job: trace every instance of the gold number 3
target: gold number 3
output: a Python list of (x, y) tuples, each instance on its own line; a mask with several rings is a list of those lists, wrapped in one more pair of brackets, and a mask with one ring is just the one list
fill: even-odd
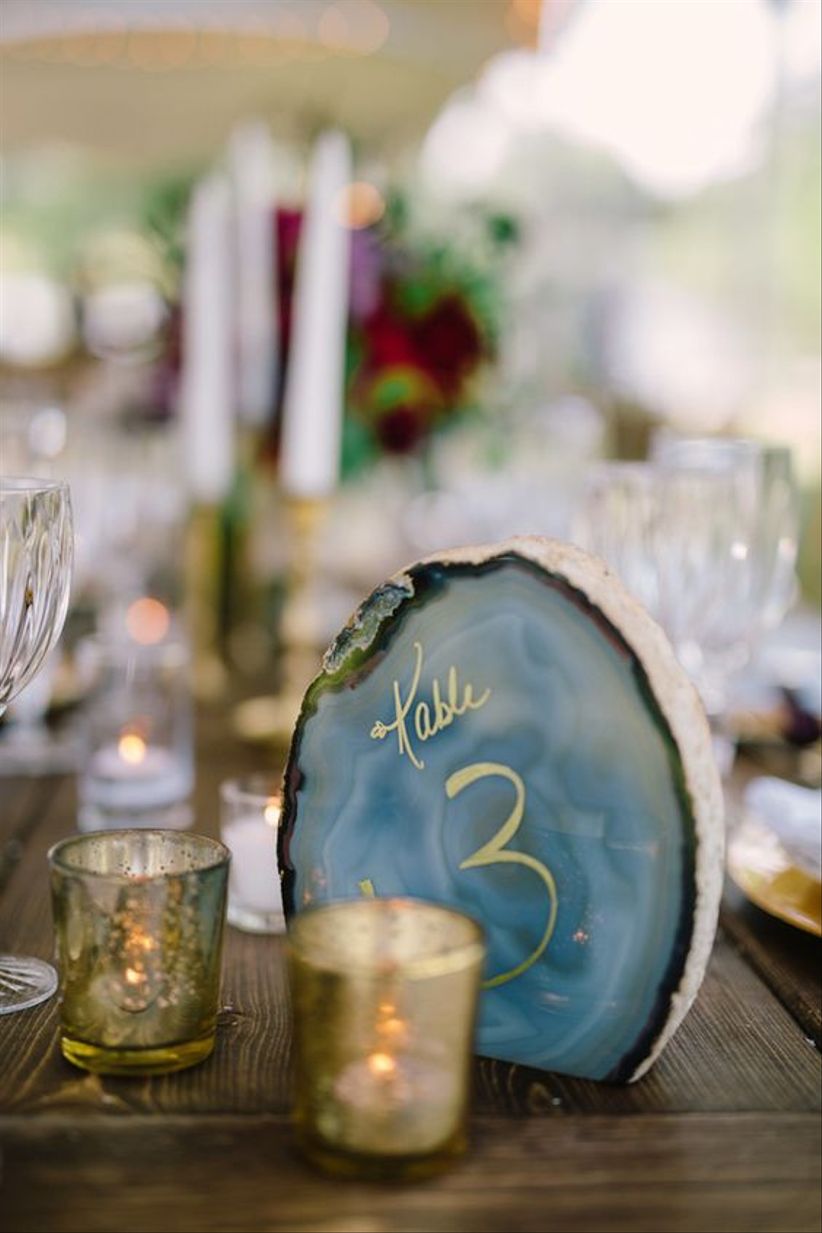
[(558, 902), (555, 880), (549, 869), (532, 855), (506, 849), (505, 845), (514, 838), (523, 820), (526, 794), (522, 778), (513, 770), (504, 764), (482, 762), (468, 765), (450, 775), (445, 785), (446, 794), (450, 800), (476, 782), (487, 777), (499, 777), (509, 780), (515, 788), (516, 798), (514, 806), (504, 823), (491, 839), (462, 862), (459, 867), (463, 870), (502, 864), (518, 864), (533, 870), (546, 885), (550, 901), (549, 915), (545, 930), (536, 948), (516, 967), (496, 975), (483, 982), (483, 988), (493, 988), (508, 982), (523, 974), (537, 961), (547, 947), (555, 928)]

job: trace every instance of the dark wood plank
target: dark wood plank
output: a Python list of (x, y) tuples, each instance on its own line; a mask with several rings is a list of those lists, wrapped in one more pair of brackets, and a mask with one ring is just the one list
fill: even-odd
[[(805, 1038), (801, 1003), (814, 985), (787, 955), (766, 963), (743, 941), (734, 908), (693, 1012), (652, 1073), (631, 1088), (610, 1088), (488, 1061), (477, 1062), (472, 1153), (452, 1174), (410, 1189), (343, 1184), (316, 1176), (293, 1154), (289, 1121), (289, 1024), (281, 939), (252, 937), (228, 929), (221, 1020), (216, 1053), (205, 1064), (182, 1074), (142, 1081), (101, 1079), (73, 1070), (59, 1055), (55, 1003), (0, 1021), (0, 1111), (16, 1115), (0, 1118), (0, 1230), (106, 1231), (172, 1227), (182, 1230), (398, 1230), (603, 1230), (766, 1230), (798, 1232), (819, 1229), (819, 1056)], [(38, 801), (24, 786), (11, 804), (27, 838), (0, 898), (0, 932), (18, 948), (47, 956), (52, 948), (45, 854), (52, 841), (75, 830), (73, 785), (52, 783)], [(214, 711), (201, 722), (195, 826), (216, 834), (218, 784), (223, 777), (275, 761), (225, 738), (225, 717)]]
[[(515, 1114), (725, 1112), (798, 1112), (819, 1109), (820, 1060), (791, 1015), (732, 946), (720, 938), (705, 984), (689, 1017), (652, 1072), (630, 1088), (609, 1087), (489, 1061), (476, 1066), (476, 1106), (479, 1111)], [(227, 929), (221, 1022), (215, 1054), (201, 1066), (181, 1074), (147, 1080), (102, 1080), (76, 1072), (59, 1054), (56, 1001), (0, 1022), (0, 1110), (39, 1113), (78, 1110), (184, 1113), (282, 1113), (289, 1104), (289, 1021), (281, 939), (251, 936)], [(74, 784), (66, 779), (51, 798), (0, 901), (0, 937), (10, 949), (48, 957), (53, 949), (45, 853), (52, 842), (75, 829)], [(223, 738), (226, 723), (218, 712), (209, 712), (201, 719), (195, 827), (208, 833), (217, 833), (217, 788), (221, 778), (265, 763), (265, 755)]]
[[(477, 1109), (513, 1113), (728, 1111), (801, 1111), (819, 1108), (819, 1058), (785, 1009), (726, 943), (719, 941), (700, 997), (685, 1024), (651, 1073), (631, 1088), (609, 1087), (488, 1061), (476, 1067)], [(289, 1104), (288, 1006), (281, 938), (253, 937), (228, 928), (224, 967), (223, 1010), (215, 1055), (200, 1067), (176, 1075), (139, 1081), (86, 1077), (59, 1056), (56, 1002), (0, 1022), (0, 1109), (24, 1112), (68, 1110), (81, 1106), (113, 1111), (212, 1112), (284, 1112)], [(61, 829), (63, 812), (48, 816), (0, 905), (0, 917), (17, 948), (48, 954), (50, 926), (45, 877), (45, 853), (50, 829)]]
[(790, 1015), (720, 934), (700, 993), (688, 1017), (652, 1070), (639, 1082), (625, 1089), (551, 1076), (547, 1086), (543, 1077), (534, 1081), (527, 1095), (526, 1107), (544, 1106), (546, 1085), (551, 1099), (570, 1109), (593, 1112), (744, 1111), (752, 1110), (795, 1111), (820, 1108), (820, 1055)]
[(60, 780), (50, 776), (39, 780), (29, 778), (0, 776), (0, 892), (22, 856), (27, 841), (37, 826), (47, 803), (60, 787)]
[(26, 817), (35, 798), (43, 787), (48, 787), (48, 780), (38, 780), (23, 776), (0, 776), (0, 842), (4, 841), (16, 832), (22, 819)]
[(501, 1134), (498, 1119), (479, 1119), (473, 1127), (471, 1151), (449, 1174), (421, 1184), (396, 1186), (336, 1182), (313, 1173), (294, 1153), (290, 1128), (285, 1118), (119, 1119), (85, 1118), (73, 1125), (50, 1118), (0, 1121), (5, 1167), (0, 1203), (0, 1230), (102, 1233), (160, 1228), (205, 1233), (222, 1230), (340, 1233), (445, 1230), (485, 1233), (495, 1230), (638, 1233), (754, 1230), (793, 1233), (818, 1229), (819, 1120), (813, 1116), (779, 1115), (767, 1119), (742, 1115), (676, 1118), (651, 1115), (643, 1118), (567, 1117), (551, 1123), (536, 1118), (509, 1125)]
[(818, 1046), (822, 1043), (822, 994), (820, 984), (820, 961), (822, 957), (822, 944), (819, 939), (772, 917), (748, 901), (738, 889), (730, 883), (726, 889), (722, 917), (724, 931), (735, 947), (794, 1016), (808, 1037)]
[[(649, 1076), (628, 1088), (608, 1087), (487, 1061), (476, 1066), (477, 1109), (515, 1113), (726, 1111), (804, 1111), (819, 1108), (819, 1058), (785, 1009), (727, 943), (719, 941), (701, 994), (686, 1023)], [(24, 1112), (69, 1109), (83, 1106), (102, 1111), (284, 1113), (289, 1101), (288, 1012), (281, 939), (249, 936), (228, 928), (224, 966), (223, 1009), (216, 1053), (202, 1066), (181, 1074), (135, 1082), (83, 1076), (59, 1056), (56, 1001), (0, 1022), (0, 1109)], [(10, 949), (48, 957), (53, 947), (45, 854), (50, 844), (74, 830), (75, 804), (73, 784), (66, 779), (52, 797), (0, 901), (0, 937)], [(196, 802), (198, 830), (217, 832), (217, 787), (220, 779), (253, 755), (226, 744), (215, 749), (214, 734), (209, 734), (210, 757), (201, 758)]]
[(0, 949), (50, 958), (53, 949), (46, 854), (51, 843), (74, 830), (74, 793), (72, 780), (51, 777), (44, 781), (28, 781), (21, 793), (25, 808), (17, 814), (16, 829), (7, 839), (7, 862), (0, 872)]

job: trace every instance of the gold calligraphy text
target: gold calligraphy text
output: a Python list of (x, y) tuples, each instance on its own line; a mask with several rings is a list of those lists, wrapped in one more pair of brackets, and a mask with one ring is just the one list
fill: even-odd
[(401, 756), (406, 755), (418, 771), (426, 766), (415, 746), (415, 741), (423, 744), (468, 712), (482, 708), (491, 696), (491, 690), (487, 689), (478, 697), (474, 698), (474, 687), (469, 683), (461, 685), (455, 665), (449, 668), (444, 689), (437, 677), (432, 680), (430, 701), (417, 699), (424, 658), (422, 643), (414, 642), (415, 667), (408, 693), (403, 697), (399, 681), (393, 681), (394, 719), (389, 723), (377, 720), (370, 732), (372, 739), (382, 740), (392, 732), (397, 732), (398, 751)]

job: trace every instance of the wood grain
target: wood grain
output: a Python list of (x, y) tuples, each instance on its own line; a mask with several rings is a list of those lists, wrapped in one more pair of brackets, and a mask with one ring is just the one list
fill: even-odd
[[(476, 1106), (479, 1111), (549, 1115), (568, 1112), (685, 1112), (810, 1111), (819, 1108), (819, 1057), (782, 1003), (722, 936), (715, 950), (704, 986), (689, 1016), (653, 1070), (639, 1083), (626, 1087), (611, 1087), (486, 1060), (476, 1064)], [(222, 1010), (216, 1052), (206, 1063), (186, 1073), (137, 1081), (84, 1077), (61, 1058), (58, 1046), (58, 1009), (55, 1001), (0, 1023), (0, 1111), (38, 1112), (85, 1107), (97, 1110), (204, 1114), (228, 1111), (239, 1113), (286, 1112), (289, 1101), (289, 1016), (281, 938), (249, 936), (229, 927), (224, 957)], [(72, 779), (42, 781), (33, 794), (22, 792), (29, 804), (18, 818), (28, 840), (0, 898), (0, 937), (8, 949), (49, 957), (53, 948), (46, 856), (49, 846), (75, 829), (76, 798)], [(218, 790), (221, 779), (260, 764), (260, 754), (225, 739), (225, 723), (212, 711), (200, 719), (197, 793), (195, 799), (196, 830), (218, 834)]]
[(723, 929), (734, 946), (781, 1001), (787, 1006), (809, 1038), (819, 1047), (822, 1042), (822, 998), (820, 994), (820, 961), (822, 957), (822, 941), (774, 918), (746, 900), (739, 889), (730, 883), (726, 889), (722, 918)]
[(218, 1230), (365, 1233), (433, 1230), (492, 1231), (596, 1230), (602, 1233), (757, 1229), (795, 1233), (820, 1227), (813, 1185), (818, 1175), (819, 1121), (813, 1116), (781, 1115), (764, 1119), (746, 1116), (572, 1117), (553, 1123), (531, 1118), (515, 1123), (487, 1117), (475, 1121), (471, 1151), (451, 1173), (420, 1185), (395, 1187), (336, 1182), (313, 1173), (295, 1154), (286, 1118), (119, 1119), (113, 1133), (111, 1119), (88, 1117), (74, 1125), (51, 1118), (0, 1122), (5, 1165), (0, 1230), (102, 1233), (160, 1228), (203, 1233)]
[(47, 779), (39, 781), (14, 777), (0, 778), (0, 892), (6, 883), (24, 852), (27, 840), (39, 821), (40, 811), (53, 796), (54, 783)]
[[(703, 997), (650, 1075), (631, 1087), (610, 1087), (483, 1059), (475, 1065), (475, 1108), (480, 1112), (551, 1116), (572, 1112), (596, 1113), (814, 1111), (820, 1107), (819, 1057), (781, 1006), (727, 947), (721, 944), (715, 955)], [(70, 1111), (84, 1107), (101, 1111), (210, 1114), (229, 1110), (239, 1113), (286, 1112), (289, 1106), (289, 1013), (280, 940), (242, 936), (230, 930), (226, 954), (223, 1005), (215, 1054), (199, 1067), (175, 1075), (139, 1080), (86, 1077), (62, 1059), (58, 1046), (57, 1006), (52, 1003), (16, 1017), (12, 1030), (0, 1024), (0, 1110), (20, 1113)]]
[[(629, 1088), (607, 1087), (483, 1059), (476, 1062), (472, 1151), (452, 1174), (411, 1189), (336, 1183), (313, 1174), (294, 1154), (288, 1119), (290, 1026), (281, 939), (227, 931), (221, 1016), (216, 1051), (205, 1064), (177, 1075), (141, 1080), (100, 1079), (75, 1070), (59, 1056), (56, 1002), (0, 1020), (0, 1231), (143, 1230), (318, 1230), (338, 1233), (471, 1230), (615, 1230), (771, 1230), (792, 1233), (819, 1229), (819, 1142), (820, 1058), (808, 1039), (818, 987), (813, 951), (791, 930), (781, 938), (730, 901), (705, 984), (681, 1030), (648, 1076)], [(48, 957), (52, 946), (46, 855), (49, 845), (75, 828), (75, 799), (72, 781), (0, 784), (0, 843), (12, 841), (13, 858), (0, 866), (0, 944)], [(216, 834), (220, 779), (265, 764), (264, 756), (228, 740), (223, 717), (214, 711), (201, 722), (195, 829)]]
[[(631, 1087), (610, 1087), (485, 1060), (476, 1067), (477, 1110), (551, 1115), (556, 1112), (810, 1111), (819, 1108), (819, 1057), (783, 1005), (722, 937), (714, 952), (705, 983), (690, 1016), (652, 1071)], [(229, 1110), (239, 1113), (285, 1112), (289, 1099), (289, 1021), (281, 938), (251, 936), (228, 928), (224, 960), (223, 1009), (215, 1054), (205, 1063), (191, 1072), (140, 1081), (84, 1078), (60, 1057), (58, 1046), (58, 1007), (54, 1001), (0, 1024), (0, 1109), (26, 1112), (75, 1108), (79, 1104), (103, 1110), (211, 1113)], [(73, 829), (74, 793), (70, 781), (59, 785), (0, 900), (0, 935), (11, 949), (48, 957), (52, 949), (46, 854), (49, 845)], [(214, 832), (216, 824), (216, 786), (199, 807), (198, 828)], [(219, 776), (219, 767), (212, 759), (209, 776)]]

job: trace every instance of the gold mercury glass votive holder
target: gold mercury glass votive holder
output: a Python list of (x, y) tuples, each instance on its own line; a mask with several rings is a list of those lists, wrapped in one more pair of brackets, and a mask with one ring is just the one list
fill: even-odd
[(222, 942), (230, 853), (221, 842), (199, 835), (167, 830), (133, 829), (90, 833), (62, 840), (49, 851), (57, 958), (61, 988), (61, 1047), (65, 1058), (85, 1070), (109, 1074), (157, 1074), (185, 1068), (205, 1059), (213, 1050), (218, 1007)]
[(294, 1013), (295, 1123), (299, 1144), (309, 1159), (329, 1172), (356, 1177), (382, 1179), (423, 1177), (444, 1169), (464, 1148), (472, 1047), (479, 985), (485, 950), (482, 930), (475, 921), (448, 908), (409, 898), (369, 898), (332, 904), (302, 912), (290, 924), (287, 947)]

